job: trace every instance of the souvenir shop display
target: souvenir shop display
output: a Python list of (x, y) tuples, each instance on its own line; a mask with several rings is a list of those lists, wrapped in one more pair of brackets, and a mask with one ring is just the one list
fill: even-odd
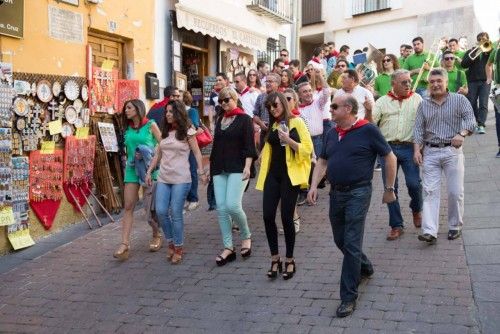
[(11, 225), (14, 221), (12, 206), (12, 164), (11, 160), (12, 156), (12, 136), (10, 128), (0, 128), (0, 226)]
[(90, 98), (91, 102), (89, 106), (92, 114), (101, 112), (111, 114), (115, 113), (116, 107), (115, 103), (116, 97), (116, 84), (118, 80), (118, 70), (114, 69), (110, 70), (104, 70), (100, 67), (93, 66), (92, 72), (93, 70), (92, 83), (90, 93)]
[(12, 100), (15, 96), (15, 92), (13, 88), (8, 84), (4, 83), (0, 83), (0, 128), (12, 128)]
[(109, 123), (99, 122), (98, 125), (102, 143), (106, 152), (118, 152), (118, 144), (115, 129), (113, 124)]
[(53, 97), (52, 88), (50, 82), (46, 80), (42, 80), (38, 82), (36, 92), (37, 96), (39, 100), (45, 103), (49, 102), (52, 98)]
[(54, 150), (45, 154), (40, 150), (30, 152), (30, 165), (29, 180), (30, 190), (29, 195), (30, 205), (36, 215), (42, 224), (46, 229), (50, 229), (61, 202), (63, 195), (63, 150)]
[(14, 219), (14, 224), (8, 226), (8, 238), (12, 246), (15, 250), (31, 246), (34, 242), (30, 235), (29, 230), (29, 161), (28, 157), (12, 157), (12, 195)]

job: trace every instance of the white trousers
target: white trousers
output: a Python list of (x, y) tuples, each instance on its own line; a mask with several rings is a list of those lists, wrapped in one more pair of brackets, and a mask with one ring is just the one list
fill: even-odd
[(441, 178), (444, 171), (448, 195), (448, 224), (450, 230), (460, 230), (463, 224), (464, 202), (464, 157), (462, 148), (457, 149), (451, 146), (440, 148), (436, 148), (425, 146), (423, 154), (422, 182), (423, 190), (423, 205), (422, 232), (437, 237), (439, 226), (440, 203), (441, 189)]

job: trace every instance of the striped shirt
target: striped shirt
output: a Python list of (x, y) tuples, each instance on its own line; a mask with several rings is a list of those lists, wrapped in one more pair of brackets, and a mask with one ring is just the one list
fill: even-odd
[(417, 108), (423, 99), (417, 94), (413, 94), (412, 96), (400, 102), (387, 95), (381, 97), (376, 101), (373, 113), (373, 122), (378, 125), (383, 135), (387, 141), (402, 141), (409, 142), (413, 141), (413, 133)]
[(313, 102), (307, 105), (300, 105), (299, 107), (300, 117), (303, 118), (307, 126), (311, 136), (317, 136), (323, 134), (323, 122), (325, 106), (330, 100), (330, 88), (323, 88), (319, 94), (313, 100)]
[(265, 102), (267, 97), (267, 93), (261, 93), (257, 98), (255, 104), (255, 108), (253, 112), (253, 115), (259, 117), (267, 126), (269, 123), (269, 113), (266, 107), (265, 106)]
[(472, 107), (467, 98), (460, 94), (449, 92), (444, 102), (440, 105), (435, 102), (432, 98), (424, 99), (418, 108), (415, 122), (414, 137), (414, 143), (421, 145), (426, 143), (439, 144), (449, 144), (454, 136), (455, 136), (462, 130), (467, 130), (473, 133), (476, 123)]

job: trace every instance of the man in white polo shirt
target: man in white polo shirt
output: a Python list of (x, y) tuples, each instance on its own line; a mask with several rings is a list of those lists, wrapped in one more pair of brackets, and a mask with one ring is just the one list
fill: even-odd
[(259, 95), (260, 91), (256, 90), (252, 90), (247, 84), (247, 79), (245, 73), (241, 72), (236, 74), (233, 81), (240, 101), (245, 112), (248, 115), (252, 118), (255, 116), (253, 112), (255, 107), (256, 100)]
[(346, 94), (350, 94), (357, 100), (359, 108), (357, 114), (358, 119), (365, 119), (372, 122), (372, 111), (374, 104), (374, 98), (372, 93), (368, 90), (364, 88), (359, 85), (359, 77), (358, 73), (354, 70), (348, 69), (341, 76), (342, 88), (336, 91), (334, 97), (342, 96)]

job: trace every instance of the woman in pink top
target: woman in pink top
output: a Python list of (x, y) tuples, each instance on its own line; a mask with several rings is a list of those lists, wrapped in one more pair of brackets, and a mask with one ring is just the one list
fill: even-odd
[(202, 166), (202, 156), (195, 137), (196, 132), (188, 119), (184, 103), (173, 100), (166, 105), (166, 112), (162, 129), (162, 139), (156, 150), (155, 155), (147, 172), (146, 181), (151, 184), (151, 174), (159, 164), (159, 172), (155, 197), (155, 205), (156, 213), (168, 243), (167, 258), (173, 264), (177, 264), (182, 260), (184, 239), (183, 234), (183, 208), (191, 183), (189, 155), (192, 150), (198, 166), (197, 173), (206, 184), (206, 175)]

